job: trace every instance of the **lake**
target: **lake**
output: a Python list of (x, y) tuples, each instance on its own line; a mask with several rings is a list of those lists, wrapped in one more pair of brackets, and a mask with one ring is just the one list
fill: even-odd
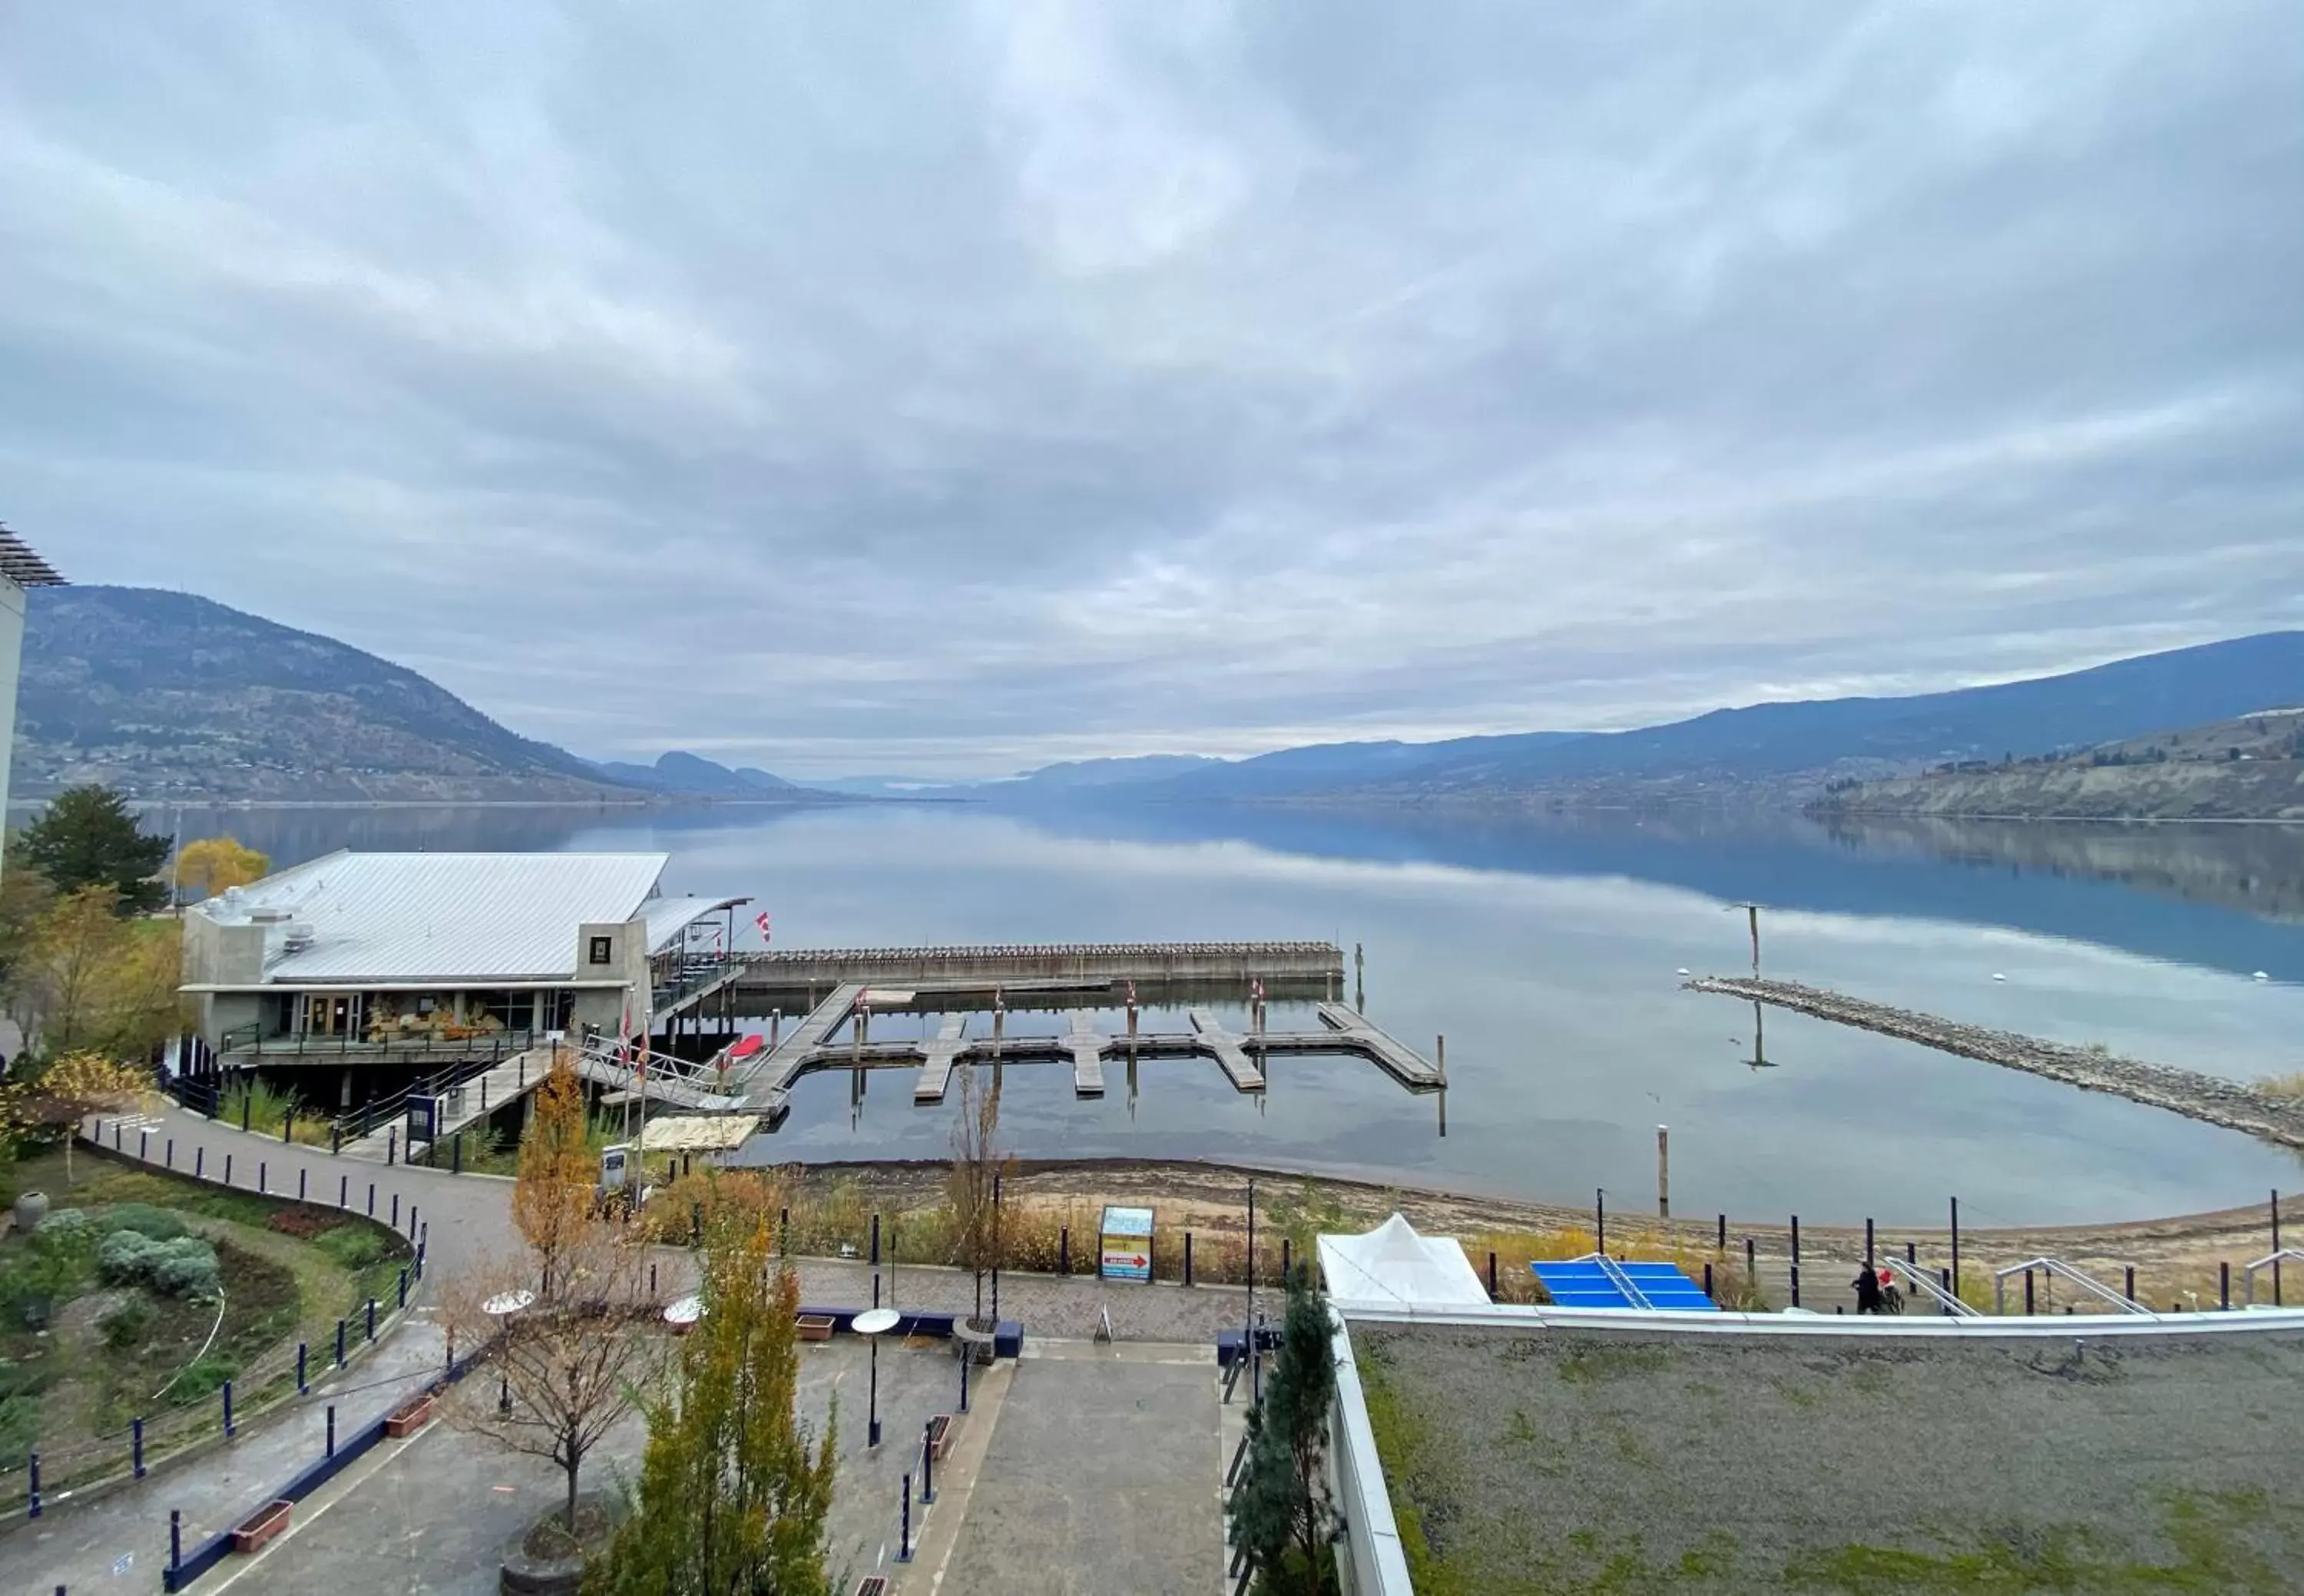
[[(1144, 1064), (1132, 1098), (1115, 1059), (1105, 1099), (1076, 1102), (1064, 1066), (1007, 1070), (1004, 1125), (1024, 1156), (1190, 1158), (1257, 1162), (1538, 1199), (1653, 1211), (1655, 1126), (1671, 1125), (1674, 1210), (1915, 1224), (1939, 1220), (1952, 1193), (1975, 1225), (2096, 1221), (2260, 1202), (2271, 1186), (2304, 1185), (2297, 1157), (2249, 1138), (2105, 1096), (1775, 1011), (1765, 1019), (1765, 1066), (1755, 1066), (1751, 1007), (1678, 990), (1678, 976), (1749, 968), (1743, 900), (1761, 902), (1765, 972), (1922, 1010), (2244, 1079), (2304, 1067), (2304, 832), (2293, 828), (1863, 822), (1679, 815), (1531, 816), (1170, 807), (1014, 811), (978, 805), (878, 805), (791, 811), (733, 806), (636, 810), (495, 808), (186, 811), (184, 836), (226, 831), (289, 863), (335, 848), (665, 850), (668, 891), (750, 894), (773, 914), (776, 946), (1316, 938), (1365, 947), (1369, 1016), (1420, 1051), (1445, 1033), (1451, 1083), (1443, 1137), (1436, 1099), (1410, 1097), (1366, 1063), (1279, 1059), (1262, 1100), (1234, 1095), (1210, 1062)], [(767, 1159), (935, 1158), (945, 1151), (952, 1109), (914, 1108), (906, 1075), (879, 1073), (860, 1104), (840, 1072), (803, 1079), (784, 1127), (753, 1145)], [(1275, 1005), (1275, 1029), (1307, 1023)]]

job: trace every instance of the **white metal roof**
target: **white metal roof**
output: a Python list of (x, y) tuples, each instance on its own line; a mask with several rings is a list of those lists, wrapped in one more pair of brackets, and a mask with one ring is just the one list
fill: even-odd
[(700, 920), (750, 900), (744, 897), (711, 898), (690, 896), (656, 898), (645, 905), (649, 953), (661, 953), (681, 939), (690, 925)]
[(578, 928), (584, 923), (627, 921), (644, 914), (669, 856), (663, 853), (496, 853), (338, 852), (204, 902), (191, 912), (229, 925), (286, 915), (267, 924), (266, 981), (271, 983), (438, 981), (461, 982), (576, 977)]

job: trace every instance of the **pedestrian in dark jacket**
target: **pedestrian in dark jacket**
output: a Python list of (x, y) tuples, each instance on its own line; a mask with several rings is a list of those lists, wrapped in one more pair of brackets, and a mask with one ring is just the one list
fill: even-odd
[(1852, 1283), (1857, 1295), (1857, 1310), (1859, 1314), (1879, 1314), (1884, 1309), (1884, 1300), (1878, 1278), (1870, 1267), (1861, 1269)]

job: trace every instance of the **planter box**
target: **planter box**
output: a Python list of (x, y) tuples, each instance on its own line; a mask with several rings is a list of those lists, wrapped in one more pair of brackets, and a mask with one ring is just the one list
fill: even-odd
[(952, 1445), (955, 1422), (954, 1415), (948, 1413), (938, 1413), (931, 1419), (929, 1435), (932, 1457), (940, 1462), (945, 1459)]
[(801, 1314), (797, 1319), (798, 1338), (802, 1341), (825, 1342), (831, 1338), (834, 1325), (834, 1318), (826, 1315)]
[(250, 1554), (258, 1550), (289, 1526), (293, 1505), (289, 1499), (275, 1499), (235, 1527), (232, 1532), (233, 1550), (240, 1554)]
[(386, 1417), (385, 1433), (394, 1439), (406, 1438), (429, 1422), (435, 1412), (437, 1399), (436, 1395), (428, 1392), (408, 1400)]

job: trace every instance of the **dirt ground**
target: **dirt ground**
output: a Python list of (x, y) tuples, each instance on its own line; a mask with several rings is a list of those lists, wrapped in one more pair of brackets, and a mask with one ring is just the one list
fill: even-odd
[[(1257, 1178), (1258, 1225), (1287, 1226), (1293, 1216), (1311, 1218), (1318, 1228), (1368, 1228), (1396, 1210), (1424, 1233), (1469, 1237), (1503, 1234), (1590, 1233), (1594, 1217), (1589, 1210), (1209, 1163), (1109, 1159), (1021, 1162), (1006, 1190), (1021, 1201), (1090, 1205), (1105, 1202), (1156, 1206), (1164, 1229), (1186, 1228), (1229, 1238), (1245, 1231), (1245, 1182)], [(2139, 1296), (2158, 1303), (2196, 1293), (2200, 1306), (2213, 1306), (2220, 1263), (2231, 1263), (2235, 1303), (2241, 1292), (2241, 1264), (2272, 1252), (2268, 1204), (2108, 1225), (1997, 1228), (1961, 1226), (1961, 1254), (1980, 1266), (2054, 1255), (2118, 1286), (2127, 1267), (2138, 1269)], [(808, 1165), (795, 1178), (809, 1187), (852, 1178), (866, 1196), (895, 1209), (939, 1201), (948, 1168), (943, 1162), (855, 1162)], [(1717, 1242), (1715, 1215), (1666, 1220), (1627, 1211), (1609, 1216), (1611, 1249), (1710, 1253)], [(1864, 1227), (1802, 1224), (1800, 1239), (1804, 1258), (1851, 1259), (1862, 1256)], [(1785, 1256), (1791, 1241), (1784, 1223), (1745, 1223), (1730, 1215), (1730, 1250), (1751, 1237), (1763, 1259)], [(1949, 1254), (1948, 1228), (1880, 1227), (1875, 1244), (1884, 1250), (1916, 1244), (1924, 1260)], [(2304, 1194), (2281, 1201), (2283, 1230), (2304, 1223)]]

